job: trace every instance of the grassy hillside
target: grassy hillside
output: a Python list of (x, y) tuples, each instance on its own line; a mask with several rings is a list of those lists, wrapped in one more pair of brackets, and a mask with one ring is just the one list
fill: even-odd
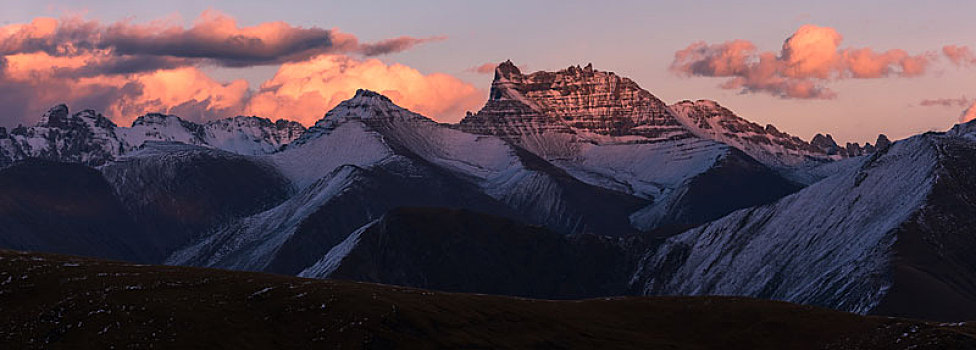
[(976, 348), (976, 327), (966, 324), (942, 324), (892, 318), (866, 317), (806, 306), (741, 298), (709, 297), (634, 297), (572, 301), (547, 301), (494, 296), (445, 293), (374, 284), (309, 279), (263, 274), (192, 268), (139, 265), (49, 254), (0, 251), (0, 348), (228, 348), (239, 349), (296, 348), (614, 348), (699, 349), (899, 349)]

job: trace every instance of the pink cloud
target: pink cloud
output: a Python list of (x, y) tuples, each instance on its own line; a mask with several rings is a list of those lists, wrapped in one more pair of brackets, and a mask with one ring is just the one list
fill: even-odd
[(130, 65), (139, 62), (146, 64), (145, 71), (157, 68), (150, 64), (161, 60), (132, 60), (131, 58), (162, 57), (171, 59), (165, 67), (170, 69), (177, 58), (185, 65), (192, 65), (202, 60), (224, 66), (242, 67), (300, 61), (322, 54), (330, 53), (359, 54), (366, 56), (375, 56), (403, 51), (424, 43), (445, 40), (443, 36), (424, 38), (404, 36), (371, 43), (361, 43), (355, 36), (332, 29), (293, 26), (284, 22), (267, 22), (252, 26), (240, 26), (234, 18), (216, 11), (209, 10), (202, 13), (190, 27), (161, 20), (140, 24), (124, 21), (107, 24), (74, 16), (59, 18), (37, 18), (27, 24), (16, 24), (0, 27), (0, 55), (43, 52), (56, 56), (98, 54), (110, 57), (129, 58)]
[(490, 74), (494, 73), (495, 69), (498, 65), (497, 63), (493, 63), (489, 62), (484, 64), (468, 68), (464, 71), (471, 72), (481, 74)]
[(123, 74), (81, 75), (73, 76), (61, 74), (65, 71), (74, 71), (100, 59), (96, 56), (53, 56), (41, 52), (4, 56), (6, 63), (0, 76), (0, 92), (14, 97), (10, 100), (0, 99), (0, 105), (20, 118), (22, 123), (28, 124), (42, 111), (54, 104), (65, 102), (79, 109), (91, 108), (103, 111), (118, 123), (127, 124), (137, 116), (150, 112), (170, 113), (180, 106), (196, 106), (196, 112), (185, 117), (192, 120), (211, 119), (219, 115), (231, 116), (241, 112), (250, 94), (246, 81), (242, 80), (226, 83), (216, 81), (195, 67), (180, 67), (143, 72)]
[(900, 49), (877, 52), (870, 48), (839, 48), (843, 38), (834, 28), (805, 25), (785, 40), (780, 53), (760, 52), (753, 43), (745, 40), (736, 40), (718, 44), (694, 43), (676, 52), (670, 69), (679, 75), (730, 78), (719, 86), (726, 89), (738, 89), (745, 93), (766, 93), (783, 98), (828, 99), (837, 95), (824, 85), (829, 81), (844, 79), (866, 79), (888, 77), (909, 77), (923, 74), (934, 56), (930, 54), (911, 55)]
[[(409, 108), (436, 117), (458, 118), (482, 95), (477, 89), (451, 76), (439, 73), (424, 75), (407, 66), (357, 58), (399, 52), (427, 42), (444, 40), (444, 37), (418, 38), (403, 36), (371, 43), (360, 42), (354, 35), (330, 29), (296, 27), (283, 22), (262, 23), (254, 26), (241, 26), (233, 18), (215, 11), (205, 11), (189, 28), (165, 19), (141, 24), (124, 21), (107, 24), (74, 16), (59, 18), (38, 18), (29, 23), (0, 26), (0, 108), (6, 110), (4, 124), (31, 124), (42, 111), (57, 103), (67, 103), (75, 109), (97, 109), (121, 124), (127, 124), (139, 115), (151, 112), (172, 113), (196, 121), (232, 116), (252, 111), (270, 116), (295, 116), (312, 123), (342, 99), (351, 97), (356, 88), (367, 88), (391, 94), (391, 98)], [(198, 67), (209, 64), (239, 66), (282, 64), (277, 75), (254, 92), (245, 80), (222, 82), (209, 77)], [(271, 108), (267, 103), (273, 102), (296, 104)]]
[(925, 99), (919, 102), (919, 105), (928, 107), (932, 106), (951, 107), (965, 107), (974, 101), (973, 100), (964, 96), (959, 98), (945, 98)]
[(407, 36), (402, 36), (397, 38), (382, 40), (375, 43), (359, 44), (358, 52), (366, 56), (375, 56), (399, 52), (407, 50), (417, 45), (430, 42), (442, 41), (448, 38), (445, 36), (437, 36), (425, 38), (415, 38)]
[(943, 47), (943, 54), (954, 64), (958, 66), (976, 65), (976, 56), (970, 48), (966, 46), (948, 45)]
[(272, 79), (262, 84), (260, 91), (251, 98), (246, 108), (247, 113), (277, 118), (287, 118), (310, 124), (321, 118), (324, 113), (342, 101), (353, 96), (356, 90), (362, 88), (377, 91), (391, 98), (395, 103), (439, 121), (455, 122), (464, 116), (465, 111), (477, 109), (484, 101), (483, 92), (452, 76), (439, 73), (425, 75), (410, 67), (399, 64), (387, 64), (375, 59), (362, 60), (342, 55), (322, 55), (308, 61), (284, 64)]

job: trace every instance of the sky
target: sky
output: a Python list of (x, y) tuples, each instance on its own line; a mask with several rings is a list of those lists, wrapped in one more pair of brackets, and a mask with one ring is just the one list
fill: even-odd
[(976, 43), (973, 1), (889, 1), (827, 0), (815, 2), (755, 1), (309, 1), (38, 1), (0, 1), (0, 126), (30, 125), (52, 104), (67, 102), (72, 110), (94, 108), (123, 126), (147, 112), (173, 113), (196, 122), (242, 114), (294, 119), (310, 125), (360, 87), (385, 93), (397, 103), (439, 121), (454, 122), (483, 106), (492, 77), (490, 66), (509, 58), (526, 72), (586, 64), (630, 78), (669, 104), (686, 99), (713, 99), (748, 120), (768, 124), (808, 140), (816, 133), (831, 133), (837, 141), (872, 142), (880, 132), (896, 139), (927, 131), (944, 130), (961, 121), (976, 118)]

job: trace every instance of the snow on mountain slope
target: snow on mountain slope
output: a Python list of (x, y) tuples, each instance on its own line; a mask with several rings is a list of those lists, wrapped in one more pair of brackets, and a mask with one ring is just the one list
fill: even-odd
[(933, 187), (921, 208), (899, 228), (894, 246), (891, 271), (893, 286), (872, 313), (928, 319), (955, 321), (976, 319), (976, 255), (971, 254), (976, 247), (976, 215), (976, 184), (972, 180), (976, 175), (976, 137), (973, 131), (976, 123), (959, 124), (943, 136), (936, 134), (931, 136), (938, 140), (935, 144), (938, 157)]
[(155, 113), (151, 113), (146, 115), (138, 117), (133, 123), (131, 127), (126, 129), (120, 128), (118, 133), (130, 148), (138, 147), (148, 141), (159, 141), (178, 142), (190, 145), (196, 145), (201, 146), (206, 145), (204, 129), (202, 125), (183, 120), (184, 119), (174, 116)]
[(580, 143), (578, 156), (574, 159), (557, 159), (552, 162), (584, 181), (644, 198), (654, 198), (666, 195), (667, 191), (679, 185), (688, 178), (706, 171), (714, 165), (716, 160), (728, 151), (727, 146), (694, 137), (673, 142), (655, 143)]
[(0, 167), (25, 158), (37, 158), (99, 166), (139, 147), (147, 141), (172, 141), (202, 146), (248, 155), (270, 154), (297, 138), (304, 132), (304, 127), (295, 122), (280, 120), (274, 123), (267, 119), (252, 117), (236, 117), (199, 124), (186, 121), (178, 117), (159, 114), (149, 114), (139, 117), (131, 127), (119, 127), (96, 111), (86, 110), (71, 115), (66, 105), (57, 105), (44, 114), (35, 126), (15, 128), (9, 132), (0, 128)]
[(278, 206), (219, 228), (200, 241), (172, 255), (167, 263), (295, 274), (317, 261), (356, 229), (394, 208), (405, 206), (448, 207), (463, 208), (513, 217), (519, 215), (483, 193), (473, 185), (457, 179), (432, 166), (400, 156), (393, 156), (372, 166), (342, 165)]
[(753, 176), (771, 181), (751, 192), (722, 193), (721, 186), (706, 194), (721, 210), (709, 211), (708, 215), (690, 214), (679, 220), (668, 220), (661, 215), (669, 211), (696, 211), (691, 208), (678, 208), (685, 202), (702, 200), (687, 197), (698, 193), (687, 188), (709, 171), (727, 164), (752, 164), (748, 161), (733, 160), (748, 156), (723, 143), (692, 133), (665, 104), (632, 81), (609, 72), (596, 71), (590, 65), (584, 68), (572, 67), (556, 72), (540, 72), (524, 75), (510, 62), (504, 62), (496, 68), (489, 100), (479, 113), (466, 115), (457, 128), (474, 133), (498, 136), (561, 168), (574, 177), (589, 184), (655, 201), (643, 212), (656, 214), (637, 215), (632, 218), (635, 226), (648, 230), (667, 224), (685, 224), (685, 219), (698, 218), (713, 219), (731, 210), (763, 203), (789, 193), (797, 188), (790, 181), (780, 178), (762, 165), (753, 164), (738, 171), (742, 177)]
[(240, 116), (212, 121), (202, 124), (190, 122), (176, 116), (159, 114), (148, 114), (138, 118), (130, 128), (119, 128), (118, 132), (131, 149), (137, 147), (148, 141), (172, 141), (214, 148), (245, 155), (258, 155), (274, 153), (304, 133), (305, 128), (296, 122), (281, 120), (274, 122), (265, 118)]
[(719, 295), (743, 295), (817, 305), (861, 313), (868, 312), (877, 306), (891, 286), (892, 247), (898, 238), (896, 232), (924, 203), (938, 177), (935, 173), (939, 157), (936, 150), (940, 141), (937, 136), (923, 135), (899, 142), (868, 158), (861, 158), (859, 166), (844, 168), (841, 172), (771, 204), (741, 210), (671, 238), (659, 248), (648, 252), (632, 281), (633, 286), (646, 294)]
[(409, 154), (479, 181), (486, 181), (509, 168), (518, 167), (518, 161), (510, 145), (496, 138), (471, 134), (453, 129), (395, 105), (386, 97), (367, 90), (359, 90), (353, 98), (339, 104), (305, 134), (281, 152), (272, 156), (272, 160), (301, 187), (343, 165), (370, 166), (396, 154)]
[(345, 101), (332, 110), (305, 135), (281, 152), (270, 157), (301, 186), (316, 180), (316, 175), (325, 173), (345, 164), (364, 166), (372, 165), (395, 154), (424, 161), (447, 171), (460, 178), (477, 185), (483, 192), (525, 214), (529, 221), (549, 226), (558, 231), (569, 233), (599, 229), (612, 234), (619, 234), (629, 230), (626, 217), (629, 207), (641, 202), (624, 194), (592, 187), (565, 174), (563, 170), (553, 167), (497, 137), (469, 133), (441, 124), (397, 106), (386, 97), (370, 91), (360, 90), (352, 99)]
[(325, 127), (317, 125), (309, 129), (308, 133), (282, 151), (267, 157), (299, 188), (305, 188), (344, 165), (369, 166), (377, 163), (392, 156), (393, 152), (386, 144), (378, 133), (371, 131), (362, 121), (349, 121)]
[(631, 220), (635, 227), (648, 231), (663, 227), (691, 227), (721, 217), (737, 209), (769, 203), (803, 187), (785, 179), (779, 174), (737, 149), (731, 149), (719, 156), (713, 165), (705, 171), (686, 180), (678, 187), (651, 205), (631, 215)]
[(286, 145), (300, 137), (307, 129), (299, 123), (281, 119), (273, 122), (269, 119), (250, 116), (238, 116), (238, 117), (215, 120), (204, 124), (206, 144), (216, 148), (244, 155), (258, 155), (274, 153)]
[[(496, 138), (471, 134), (452, 129), (397, 106), (385, 96), (366, 90), (359, 90), (353, 98), (342, 103), (330, 112), (283, 153), (273, 158), (286, 169), (298, 167), (292, 161), (300, 163), (316, 154), (329, 155), (316, 161), (321, 168), (306, 170), (313, 174), (333, 169), (339, 164), (369, 165), (398, 151), (406, 151), (435, 164), (480, 180), (487, 180), (497, 173), (518, 165), (511, 146)], [(308, 177), (296, 174), (296, 180), (308, 182)]]
[(261, 270), (273, 258), (272, 254), (294, 233), (301, 221), (310, 215), (326, 202), (352, 184), (361, 169), (351, 165), (338, 168), (274, 208), (234, 222), (228, 227), (220, 228), (206, 236), (202, 240), (176, 252), (167, 259), (166, 264), (225, 267), (247, 270)]
[(138, 148), (99, 168), (114, 188), (116, 194), (139, 225), (144, 228), (145, 244), (140, 248), (155, 262), (161, 262), (175, 250), (215, 227), (268, 209), (287, 199), (292, 193), (292, 186), (276, 169), (258, 159), (215, 149), (174, 142), (150, 141)]
[(576, 177), (592, 184), (646, 198), (653, 198), (676, 186), (686, 179), (706, 170), (724, 150), (723, 145), (695, 138), (673, 117), (665, 104), (629, 80), (608, 72), (595, 71), (590, 65), (585, 68), (573, 67), (557, 72), (538, 72), (525, 76), (509, 61), (497, 66), (488, 103), (478, 113), (465, 117), (457, 127), (468, 132), (499, 136), (557, 165)]
[[(6, 165), (10, 162), (27, 158), (37, 158), (94, 165), (102, 164), (127, 150), (126, 144), (117, 137), (115, 124), (101, 115), (89, 110), (70, 115), (66, 105), (58, 105), (46, 112), (35, 127), (18, 127), (6, 134), (0, 142), (0, 167)], [(7, 158), (7, 163), (1, 161)]]
[[(396, 206), (407, 204), (464, 207), (515, 215), (471, 184), (454, 178), (450, 174), (436, 168), (409, 149), (428, 150), (428, 158), (450, 165), (450, 161), (429, 155), (450, 151), (426, 144), (439, 141), (422, 137), (414, 127), (434, 133), (439, 129), (460, 133), (440, 126), (425, 118), (394, 105), (387, 98), (361, 89), (353, 99), (342, 102), (300, 138), (278, 153), (266, 158), (300, 189), (299, 193), (278, 206), (220, 229), (205, 239), (171, 256), (169, 263), (224, 267), (253, 270), (294, 269), (291, 263), (282, 263), (289, 267), (275, 266), (275, 260), (281, 258), (279, 251), (293, 249), (311, 252), (316, 260), (358, 227)], [(409, 147), (402, 145), (409, 141), (416, 141)], [(318, 232), (311, 236), (304, 231)]]
[(301, 271), (296, 276), (310, 278), (326, 278), (332, 274), (336, 269), (340, 267), (342, 260), (346, 258), (358, 244), (364, 232), (381, 220), (382, 218), (370, 222), (351, 233), (346, 239), (332, 248), (317, 262)]
[(509, 219), (463, 210), (436, 208), (398, 208), (361, 227), (316, 262), (298, 274), (303, 277), (354, 280), (457, 292), (498, 294), (551, 299), (578, 298), (618, 295), (624, 292), (631, 262), (624, 252), (623, 240), (589, 235), (567, 236), (537, 226), (523, 224)]
[(781, 132), (771, 125), (761, 126), (743, 119), (714, 101), (704, 100), (693, 101), (682, 101), (670, 106), (678, 120), (697, 136), (714, 140), (736, 147), (763, 163), (776, 167), (785, 167), (798, 165), (809, 161), (826, 162), (833, 160), (823, 150), (797, 137)]
[(384, 96), (362, 89), (351, 99), (341, 103), (304, 135), (280, 152), (263, 158), (275, 166), (296, 185), (300, 192), (277, 207), (222, 227), (198, 242), (172, 255), (168, 263), (296, 273), (314, 263), (357, 228), (377, 218), (388, 210), (402, 206), (465, 208), (515, 218), (550, 227), (560, 233), (595, 232), (618, 235), (632, 232), (627, 215), (647, 202), (637, 198), (580, 182), (555, 166), (496, 137), (466, 133), (435, 122), (397, 106)]

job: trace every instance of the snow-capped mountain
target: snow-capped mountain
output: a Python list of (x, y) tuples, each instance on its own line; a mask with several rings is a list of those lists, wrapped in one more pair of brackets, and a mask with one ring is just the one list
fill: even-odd
[(219, 149), (239, 154), (250, 155), (257, 155), (274, 153), (287, 144), (301, 136), (305, 131), (305, 127), (294, 121), (279, 120), (275, 122), (265, 118), (239, 116), (232, 118), (221, 119), (199, 124), (183, 120), (177, 116), (158, 114), (150, 114), (136, 118), (131, 128), (119, 128), (117, 132), (127, 144), (136, 147), (147, 141), (172, 141)]
[[(498, 136), (544, 159), (575, 177), (590, 184), (654, 201), (631, 218), (634, 226), (646, 230), (669, 225), (688, 225), (714, 219), (735, 209), (763, 203), (796, 190), (798, 186), (729, 144), (686, 125), (688, 117), (680, 117), (664, 103), (629, 79), (590, 67), (572, 67), (556, 72), (537, 72), (525, 76), (508, 60), (496, 68), (488, 103), (477, 113), (466, 116), (457, 127), (472, 133)], [(740, 186), (720, 186), (714, 180), (736, 183)]]
[[(670, 107), (628, 79), (587, 66), (524, 75), (509, 61), (498, 66), (486, 106), (455, 125), (439, 123), (400, 107), (381, 94), (361, 89), (307, 130), (293, 122), (240, 117), (199, 124), (162, 114), (143, 115), (129, 127), (119, 127), (92, 110), (69, 114), (66, 106), (56, 106), (35, 126), (0, 132), (0, 184), (9, 189), (36, 171), (42, 187), (83, 178), (92, 190), (79, 189), (0, 195), (0, 243), (7, 247), (99, 255), (141, 261), (355, 279), (441, 289), (542, 297), (570, 297), (621, 294), (733, 294), (786, 300), (856, 311), (950, 319), (976, 316), (976, 261), (971, 257), (975, 188), (968, 183), (976, 167), (976, 124), (963, 124), (944, 134), (930, 133), (893, 143), (881, 134), (875, 144), (838, 146), (830, 135), (818, 135), (811, 142), (747, 121), (713, 101), (682, 101)], [(104, 230), (108, 221), (130, 230), (105, 232), (119, 246), (105, 245), (91, 230)], [(97, 170), (75, 164), (58, 172), (60, 163), (31, 164), (31, 157), (97, 166)], [(71, 211), (88, 194), (99, 212)], [(53, 243), (51, 231), (75, 234), (77, 239)], [(504, 282), (511, 276), (524, 288)]]
[(236, 153), (251, 155), (272, 153), (300, 136), (306, 130), (300, 123), (282, 120), (274, 122), (267, 119), (254, 117), (238, 117), (213, 121), (203, 124), (186, 121), (176, 116), (157, 114), (150, 114), (137, 118), (131, 127), (119, 127), (103, 115), (91, 110), (70, 114), (67, 105), (58, 105), (46, 112), (35, 126), (16, 128), (8, 132), (0, 127), (0, 167), (25, 158), (37, 158), (99, 166), (141, 146), (147, 141), (172, 141), (224, 150)]
[(821, 181), (771, 204), (744, 209), (671, 238), (659, 248), (649, 251), (631, 282), (645, 294), (701, 295), (706, 294), (743, 295), (817, 305), (861, 313), (873, 312), (943, 319), (976, 318), (976, 269), (976, 260), (968, 252), (976, 246), (972, 233), (976, 229), (971, 198), (976, 194), (970, 180), (976, 168), (976, 145), (970, 124), (958, 126), (948, 133), (928, 133), (897, 142)]
[(713, 101), (707, 100), (689, 101), (685, 100), (669, 106), (681, 123), (697, 136), (714, 140), (736, 147), (763, 163), (777, 167), (786, 167), (799, 165), (809, 161), (829, 161), (828, 156), (823, 150), (799, 138), (780, 131), (770, 124), (764, 127), (744, 119)]
[(276, 207), (222, 228), (198, 243), (174, 254), (169, 263), (297, 273), (320, 258), (357, 228), (400, 206), (415, 206), (463, 208), (510, 217), (545, 226), (562, 233), (595, 232), (611, 235), (634, 233), (627, 216), (647, 202), (640, 198), (590, 185), (575, 179), (561, 170), (497, 137), (471, 134), (435, 122), (395, 105), (387, 97), (361, 89), (352, 99), (342, 102), (304, 135), (282, 151), (265, 158), (293, 182), (300, 193)]
[(106, 164), (99, 169), (131, 216), (143, 230), (144, 242), (141, 249), (151, 262), (160, 262), (175, 250), (188, 244), (213, 229), (275, 206), (290, 197), (295, 192), (290, 182), (275, 168), (260, 159), (216, 149), (175, 142), (147, 141), (143, 146)]
[(27, 158), (37, 158), (92, 165), (103, 164), (131, 148), (115, 133), (116, 125), (102, 115), (90, 110), (87, 110), (71, 115), (66, 105), (58, 105), (46, 112), (34, 127), (19, 127), (12, 130), (0, 139), (0, 166), (6, 165), (10, 162)]

